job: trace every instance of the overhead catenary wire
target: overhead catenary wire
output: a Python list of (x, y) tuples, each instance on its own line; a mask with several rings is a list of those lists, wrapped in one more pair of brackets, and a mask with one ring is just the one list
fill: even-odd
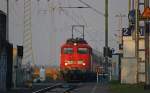
[(84, 4), (91, 9), (102, 16), (106, 16), (105, 15), (103, 12), (99, 11), (95, 8), (90, 5), (82, 0), (77, 0)]
[[(78, 17), (78, 20), (81, 20), (82, 19), (85, 23), (87, 27), (87, 24), (84, 18), (82, 17), (84, 16), (79, 15), (81, 16), (74, 14), (76, 13), (72, 12), (73, 15)], [(65, 11), (65, 9), (61, 7), (64, 11), (68, 13), (69, 12)], [(88, 31), (85, 31), (85, 33), (89, 33)], [(69, 7), (71, 7), (70, 3), (69, 5), (68, 3)], [(78, 25), (82, 24), (78, 22)], [(69, 16), (73, 18), (75, 17), (71, 16)], [(79, 33), (81, 34), (80, 30)], [(74, 29), (77, 30), (79, 29)], [(91, 34), (90, 37), (91, 39)], [(73, 11), (73, 10), (72, 9), (72, 11)], [(102, 14), (102, 13), (101, 12), (101, 14)], [(97, 31), (96, 30), (96, 32), (97, 32)], [(88, 35), (89, 34), (87, 34), (87, 35)], [(93, 39), (92, 38), (92, 40), (93, 40)]]
[[(74, 22), (78, 25), (84, 24), (87, 28), (88, 24), (82, 15), (77, 15), (77, 13), (73, 12), (75, 11), (71, 9), (72, 11), (71, 10), (72, 14), (71, 12), (72, 15), (69, 15), (69, 13), (66, 9), (65, 11), (66, 7), (65, 9), (61, 7), (61, 8), (65, 14), (65, 15), (69, 17), (74, 21), (76, 21)], [(70, 6), (71, 8), (71, 5), (69, 1), (70, 0), (66, 0), (68, 1), (68, 10), (69, 8)], [(77, 8), (77, 7), (76, 6), (76, 8)], [(78, 20), (80, 21), (77, 21)], [(82, 21), (82, 22), (81, 23), (81, 21)]]
[(65, 9), (62, 9), (63, 13), (70, 18), (71, 18), (71, 21), (72, 19), (75, 23), (80, 24), (73, 16), (69, 15), (68, 11), (64, 10)]
[[(69, 18), (72, 20), (73, 20), (73, 23), (74, 21), (77, 25), (81, 25), (81, 21), (80, 23), (81, 19), (82, 19), (82, 20), (85, 25), (86, 26), (87, 26), (87, 22), (86, 21), (82, 15), (79, 15), (75, 14), (75, 13), (72, 9), (72, 13), (70, 15), (69, 11), (68, 11), (62, 7), (60, 6), (62, 6), (61, 1), (57, 0), (57, 2), (59, 6), (57, 6), (57, 7), (53, 5), (51, 7), (49, 4), (49, 12), (55, 10), (53, 11), (58, 10), (55, 8), (59, 8), (60, 10), (61, 11)], [(93, 9), (93, 10), (97, 12), (102, 15), (103, 17), (104, 15), (105, 14), (99, 11), (99, 13), (98, 10), (97, 10), (90, 5), (85, 2), (81, 0), (77, 0), (79, 1), (88, 7)], [(68, 4), (67, 8), (68, 6), (68, 8), (71, 7), (70, 1), (68, 0), (67, 0)], [(54, 0), (47, 0), (49, 3), (53, 1)], [(88, 33), (87, 30), (86, 32)], [(37, 0), (39, 1), (41, 0)]]
[[(78, 17), (79, 21), (81, 18), (82, 20), (85, 25), (86, 26), (87, 26), (87, 22), (86, 21), (82, 15), (77, 15), (72, 9), (72, 14)], [(70, 0), (67, 0), (68, 6), (71, 7)]]
[[(81, 25), (81, 22), (77, 21), (82, 19), (87, 26), (86, 20), (85, 22), (85, 18), (84, 20), (82, 15), (82, 18), (80, 15), (76, 15), (75, 12), (74, 13), (72, 9), (72, 15), (70, 15), (68, 11), (61, 7), (58, 8), (61, 8), (61, 12), (62, 10), (64, 14), (72, 20), (78, 25)], [(66, 0), (68, 1), (68, 7), (71, 7), (71, 5), (69, 1), (70, 0)], [(81, 35), (81, 32), (77, 29), (74, 30), (78, 30), (78, 31)], [(59, 4), (60, 5), (62, 5), (60, 1)], [(86, 33), (88, 33), (87, 30)]]
[[(64, 1), (68, 1), (66, 2), (70, 5), (66, 6), (59, 6), (59, 8), (71, 8), (69, 9), (73, 8), (71, 9), (82, 8), (90, 8), (87, 6), (70, 6), (72, 5), (68, 3), (70, 3), (70, 0), (66, 0)], [(84, 5), (85, 5), (85, 4), (84, 3)]]
[[(69, 12), (67, 10), (65, 10), (63, 8), (61, 8), (61, 11), (63, 11), (63, 12), (66, 16), (69, 17), (71, 20), (73, 20), (75, 23), (80, 25), (81, 23), (78, 20), (80, 20), (79, 16), (76, 15), (72, 10), (72, 15), (69, 14)], [(68, 0), (68, 6), (71, 6)], [(61, 2), (58, 2), (59, 5), (62, 5)], [(54, 8), (56, 8), (55, 6)], [(53, 9), (54, 11), (55, 9)], [(50, 7), (50, 6), (49, 6)], [(53, 7), (52, 7), (53, 8)], [(60, 8), (60, 7), (59, 8)], [(77, 17), (76, 17), (77, 16)]]
[[(87, 26), (87, 22), (86, 21), (82, 15), (78, 16), (80, 15), (76, 15), (72, 10), (72, 15), (70, 15), (68, 11), (63, 8), (65, 8), (64, 6), (60, 6), (62, 5), (61, 2), (62, 1), (57, 0), (57, 1), (59, 5), (58, 7), (54, 6), (56, 7), (50, 6), (52, 11), (52, 9), (56, 10), (56, 8), (59, 8), (60, 10), (61, 11), (72, 20), (77, 24), (81, 24), (82, 23), (76, 20), (81, 20), (82, 18), (82, 20), (85, 25), (86, 26)], [(86, 5), (86, 7), (90, 8), (95, 11), (99, 14), (103, 16), (105, 16), (105, 14), (99, 11), (90, 5), (81, 0), (78, 1), (82, 3), (85, 5)], [(67, 0), (68, 4), (68, 6), (66, 6), (67, 9), (68, 8), (72, 7), (69, 0)], [(54, 0), (47, 0), (49, 2)], [(79, 7), (75, 7), (73, 8), (77, 8)], [(85, 6), (81, 7), (84, 8), (84, 7)], [(39, 1), (41, 0), (36, 0)]]
[[(62, 6), (63, 5), (61, 1), (62, 0), (56, 0), (55, 2), (59, 3), (58, 4), (58, 6), (50, 5), (49, 6), (49, 12), (54, 11), (58, 11), (58, 9), (70, 19), (74, 22), (75, 22), (76, 25), (80, 25), (84, 23), (87, 27), (87, 23), (83, 16), (75, 13), (73, 9), (71, 14), (70, 12), (69, 14), (69, 11), (65, 9), (68, 7), (68, 8), (71, 7), (72, 7), (69, 0), (67, 0), (68, 2), (68, 6), (66, 6), (66, 8)], [(93, 7), (82, 0), (77, 0), (79, 1), (83, 4), (85, 5), (85, 7), (91, 8), (93, 10), (97, 13), (101, 15), (101, 16), (105, 16), (105, 14), (99, 11)], [(49, 3), (53, 1), (54, 0), (49, 0)], [(86, 31), (84, 32), (88, 33), (90, 32)], [(78, 7), (73, 7), (76, 8), (80, 8)], [(84, 6), (82, 7), (83, 9), (84, 7)], [(82, 19), (82, 23), (81, 21)]]
[[(105, 16), (105, 14), (99, 11), (87, 3), (81, 0), (77, 0), (79, 1), (85, 5), (93, 10), (97, 13), (103, 16)], [(83, 21), (84, 21), (86, 25), (87, 27), (87, 24), (84, 18), (82, 17), (84, 16), (79, 15), (81, 16)], [(89, 33), (86, 31), (85, 31), (85, 32)], [(77, 6), (77, 8), (78, 8), (78, 7)]]

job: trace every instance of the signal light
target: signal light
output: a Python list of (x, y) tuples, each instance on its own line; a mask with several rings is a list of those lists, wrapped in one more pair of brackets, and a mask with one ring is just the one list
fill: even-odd
[(108, 47), (104, 47), (103, 52), (104, 57), (108, 56), (109, 47), (108, 49)]
[(17, 54), (19, 57), (23, 57), (23, 46), (17, 46)]
[(109, 49), (108, 54), (109, 57), (112, 58), (112, 49)]
[(104, 54), (103, 52), (105, 58), (106, 56), (111, 58), (112, 56), (112, 51), (113, 53), (112, 49), (111, 49), (108, 47), (104, 47), (104, 52), (103, 50)]

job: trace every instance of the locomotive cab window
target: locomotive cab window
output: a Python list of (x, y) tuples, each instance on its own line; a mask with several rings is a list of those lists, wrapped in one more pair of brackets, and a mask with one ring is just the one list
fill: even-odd
[(79, 53), (77, 54), (88, 54), (89, 52), (88, 48), (78, 48), (77, 52)]
[(66, 54), (73, 54), (73, 48), (64, 48), (64, 49), (63, 53)]

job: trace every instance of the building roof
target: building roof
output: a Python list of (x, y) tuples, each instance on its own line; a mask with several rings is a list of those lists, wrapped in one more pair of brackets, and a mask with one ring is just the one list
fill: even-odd
[(0, 9), (0, 14), (6, 15), (6, 13), (1, 10)]
[(150, 18), (150, 8), (148, 6), (146, 9), (145, 7), (143, 14), (142, 12), (142, 17), (145, 18)]

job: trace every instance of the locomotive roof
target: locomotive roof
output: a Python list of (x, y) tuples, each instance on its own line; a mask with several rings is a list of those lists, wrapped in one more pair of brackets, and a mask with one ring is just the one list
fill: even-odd
[(89, 46), (88, 44), (85, 40), (81, 38), (79, 39), (80, 38), (74, 39), (70, 38), (72, 39), (68, 39), (65, 44), (64, 44), (60, 47), (73, 47), (75, 43), (76, 43), (79, 48), (79, 46), (82, 47), (86, 47), (91, 48), (90, 44)]
[(69, 43), (72, 44), (76, 43), (85, 44), (89, 44), (86, 42), (87, 41), (82, 38), (75, 38), (77, 39), (72, 38), (70, 40), (69, 38), (66, 42), (68, 45)]

